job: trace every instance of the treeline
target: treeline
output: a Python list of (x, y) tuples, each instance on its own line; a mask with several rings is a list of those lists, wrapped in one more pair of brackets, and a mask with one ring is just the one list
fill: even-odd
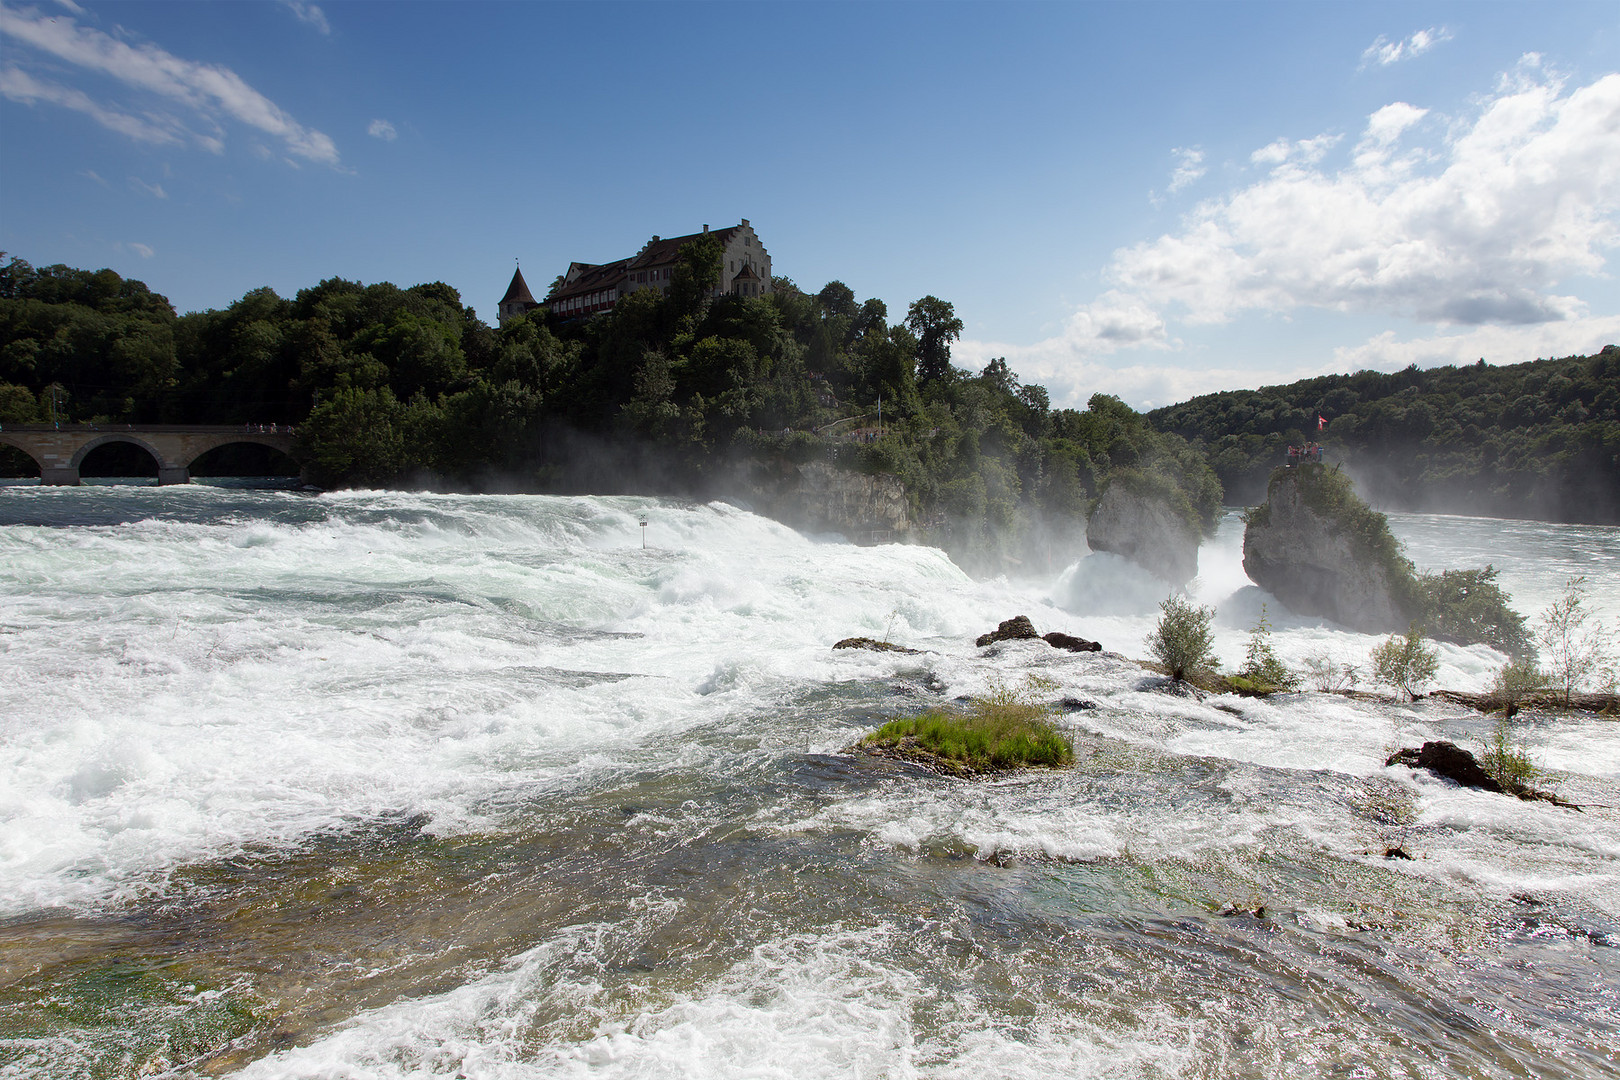
[(1573, 522), (1620, 523), (1620, 349), (1610, 344), (1599, 353), (1503, 366), (1475, 365), (1324, 376), (1286, 385), (1205, 395), (1148, 414), (1156, 428), (1182, 435), (1204, 449), (1232, 500), (1254, 504), (1264, 496), (1266, 478), (1290, 445), (1321, 441), (1328, 459), (1342, 461), (1371, 501), (1391, 509), (1438, 511)]
[(717, 494), (752, 466), (801, 464), (818, 458), (867, 473), (891, 473), (904, 481), (916, 521), (935, 524), (953, 549), (1001, 548), (1046, 526), (1081, 533), (1086, 510), (1116, 472), (1157, 474), (1211, 530), (1222, 501), (1221, 487), (1201, 454), (1179, 436), (1164, 434), (1118, 399), (1097, 394), (1085, 411), (1053, 410), (1043, 387), (1022, 384), (998, 358), (976, 373), (953, 367), (949, 350), (963, 328), (950, 303), (925, 296), (893, 323), (882, 300), (861, 301), (839, 281), (810, 294), (781, 277), (763, 297), (712, 296), (720, 277), (720, 246), (711, 238), (687, 245), (667, 291), (632, 292), (607, 314), (565, 322), (541, 309), (498, 328), (487, 325), (442, 282), (406, 288), (329, 279), (286, 300), (268, 288), (254, 290), (224, 310), (177, 315), (165, 298), (112, 272), (31, 266), (15, 258), (0, 270), (0, 422), (294, 423), (311, 477), (326, 485), (426, 484), (473, 489), (640, 491)]

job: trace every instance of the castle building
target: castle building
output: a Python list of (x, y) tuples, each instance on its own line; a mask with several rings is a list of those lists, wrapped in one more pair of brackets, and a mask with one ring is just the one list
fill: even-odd
[[(636, 255), (605, 264), (571, 263), (566, 273), (554, 284), (543, 304), (555, 314), (567, 318), (577, 318), (612, 309), (621, 298), (640, 289), (654, 288), (666, 293), (682, 246), (706, 236), (713, 236), (722, 245), (721, 278), (713, 294), (752, 297), (771, 293), (771, 258), (747, 219), (741, 219), (740, 224), (711, 232), (706, 224), (701, 233), (666, 239), (654, 235)], [(500, 322), (539, 306), (518, 271), (498, 307)]]

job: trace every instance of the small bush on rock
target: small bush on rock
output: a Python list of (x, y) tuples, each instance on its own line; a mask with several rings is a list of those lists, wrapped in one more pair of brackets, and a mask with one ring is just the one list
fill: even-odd
[(1262, 693), (1269, 693), (1291, 691), (1298, 687), (1300, 680), (1276, 655), (1270, 644), (1271, 631), (1264, 604), (1259, 619), (1251, 631), (1248, 642), (1245, 663), (1238, 675)]
[(1414, 626), (1403, 636), (1393, 635), (1372, 649), (1371, 664), (1374, 681), (1394, 688), (1409, 698), (1415, 698), (1421, 687), (1433, 678), (1438, 669), (1438, 650), (1426, 645), (1422, 628)]
[(1156, 627), (1147, 637), (1146, 643), (1154, 657), (1174, 680), (1183, 681), (1209, 667), (1212, 660), (1213, 635), (1211, 625), (1215, 612), (1214, 608), (1194, 604), (1180, 595), (1170, 597), (1161, 603), (1161, 617)]

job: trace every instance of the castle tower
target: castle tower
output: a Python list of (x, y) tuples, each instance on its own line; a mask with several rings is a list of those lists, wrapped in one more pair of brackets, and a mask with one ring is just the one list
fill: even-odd
[(525, 314), (530, 310), (541, 305), (534, 299), (518, 267), (508, 288), (498, 305), (498, 323), (504, 326), (508, 319)]

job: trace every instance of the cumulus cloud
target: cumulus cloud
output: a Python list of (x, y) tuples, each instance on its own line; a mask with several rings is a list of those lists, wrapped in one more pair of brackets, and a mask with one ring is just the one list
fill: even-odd
[(1206, 171), (1203, 165), (1204, 154), (1201, 150), (1194, 148), (1175, 148), (1171, 153), (1178, 159), (1167, 190), (1174, 194), (1204, 176)]
[(151, 44), (132, 46), (101, 31), (62, 17), (48, 18), (33, 10), (16, 10), (0, 5), (0, 34), (91, 73), (112, 78), (132, 90), (144, 92), (190, 109), (213, 132), (191, 133), (178, 120), (142, 109), (142, 115), (97, 103), (81, 90), (38, 81), (15, 67), (7, 70), (3, 92), (14, 100), (55, 104), (85, 113), (112, 130), (145, 142), (178, 142), (183, 131), (208, 150), (222, 149), (221, 118), (233, 120), (279, 140), (290, 156), (337, 167), (340, 155), (330, 137), (297, 121), (228, 68), (181, 59)]
[(1469, 327), (1457, 331), (1405, 339), (1388, 330), (1358, 345), (1335, 348), (1332, 370), (1347, 371), (1367, 369), (1394, 371), (1415, 364), (1420, 367), (1447, 364), (1468, 364), (1482, 358), (1492, 363), (1519, 363), (1530, 359), (1595, 353), (1608, 344), (1620, 344), (1620, 315), (1609, 315), (1577, 321), (1513, 326), (1492, 325)]
[(969, 365), (1004, 355), (1024, 379), (1045, 383), (1060, 403), (1102, 388), (1144, 407), (1253, 381), (1252, 374), (1222, 369), (1183, 370), (1184, 359), (1116, 368), (1105, 361), (1120, 351), (1182, 352), (1177, 326), (1220, 325), (1248, 313), (1284, 318), (1305, 310), (1352, 313), (1421, 324), (1404, 341), (1389, 333), (1337, 351), (1331, 370), (1490, 360), (1507, 361), (1588, 351), (1620, 338), (1620, 316), (1590, 314), (1586, 303), (1560, 283), (1605, 271), (1607, 253), (1620, 243), (1620, 73), (1571, 90), (1528, 58), (1466, 117), (1426, 125), (1427, 109), (1397, 101), (1370, 114), (1350, 153), (1328, 162), (1342, 136), (1276, 140), (1250, 155), (1259, 172), (1238, 188), (1198, 204), (1176, 231), (1116, 251), (1103, 274), (1108, 291), (1071, 314), (1058, 335), (1025, 347), (963, 340), (955, 351)]
[(304, 2), (300, 0), (281, 0), (283, 6), (287, 8), (300, 21), (312, 27), (324, 35), (330, 35), (331, 27), (323, 10), (315, 4)]
[(394, 125), (386, 120), (381, 118), (372, 120), (368, 128), (368, 135), (387, 141), (394, 141), (397, 137), (397, 131)]
[(1578, 318), (1584, 311), (1578, 299), (1555, 292), (1561, 277), (1600, 271), (1606, 250), (1620, 240), (1620, 74), (1612, 74), (1566, 95), (1557, 81), (1516, 81), (1483, 103), (1472, 124), (1456, 125), (1439, 147), (1398, 154), (1393, 144), (1423, 116), (1425, 111), (1400, 102), (1372, 113), (1351, 163), (1336, 170), (1320, 168), (1320, 139), (1262, 147), (1251, 160), (1272, 167), (1265, 177), (1226, 196), (1202, 203), (1180, 231), (1116, 252), (1108, 275), (1116, 289), (1140, 297), (1156, 310), (1176, 306), (1193, 323), (1218, 323), (1246, 310), (1285, 312), (1301, 307), (1382, 312), (1446, 324), (1529, 323)]
[(1424, 54), (1436, 45), (1451, 40), (1452, 35), (1449, 29), (1444, 27), (1431, 27), (1414, 33), (1404, 40), (1390, 41), (1382, 35), (1362, 53), (1362, 68), (1374, 65), (1383, 67)]

